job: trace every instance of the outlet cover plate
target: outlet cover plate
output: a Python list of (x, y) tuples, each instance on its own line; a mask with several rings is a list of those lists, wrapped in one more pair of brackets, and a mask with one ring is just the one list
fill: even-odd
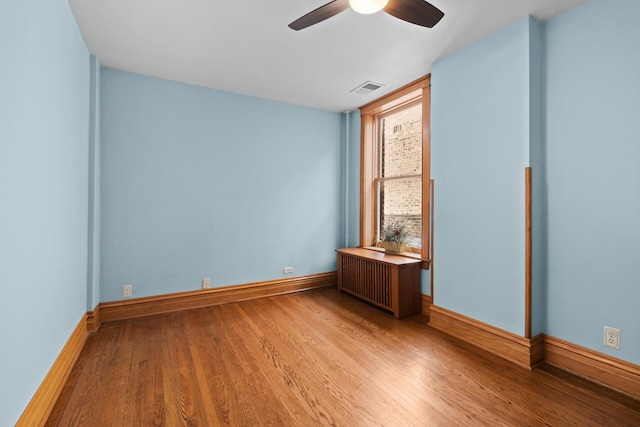
[(612, 327), (604, 326), (604, 345), (612, 348), (619, 349), (620, 347), (620, 330)]
[(123, 298), (131, 298), (132, 296), (132, 285), (130, 284), (128, 284), (123, 286), (122, 294)]
[(208, 289), (210, 288), (210, 284), (211, 280), (210, 278), (204, 278), (202, 282), (202, 288), (204, 289)]

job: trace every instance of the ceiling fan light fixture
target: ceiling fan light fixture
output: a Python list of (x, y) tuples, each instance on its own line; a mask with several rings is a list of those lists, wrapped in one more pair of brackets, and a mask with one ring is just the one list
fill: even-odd
[(377, 12), (383, 9), (387, 4), (389, 0), (349, 0), (349, 4), (352, 9), (358, 13), (363, 14), (372, 14)]
[(427, 28), (431, 28), (439, 22), (445, 14), (426, 0), (395, 0), (391, 3), (387, 0), (332, 0), (327, 3), (308, 13), (290, 24), (290, 28), (297, 31), (316, 24), (334, 16), (350, 8), (358, 13), (365, 14), (371, 14), (383, 10), (388, 14), (403, 21)]

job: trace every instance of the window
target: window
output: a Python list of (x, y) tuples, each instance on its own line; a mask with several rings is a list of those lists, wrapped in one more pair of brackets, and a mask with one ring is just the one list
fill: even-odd
[(378, 117), (377, 124), (377, 141), (379, 153), (378, 171), (374, 178), (374, 187), (376, 187), (376, 205), (377, 215), (374, 232), (374, 238), (381, 236), (381, 232), (390, 224), (401, 222), (407, 226), (409, 237), (409, 247), (417, 249), (421, 248), (422, 242), (422, 131), (422, 105), (420, 101)]
[(409, 245), (412, 252), (419, 255), (428, 264), (430, 257), (428, 244), (430, 201), (430, 121), (429, 116), (430, 80), (427, 76), (367, 105), (361, 107), (361, 177), (360, 246), (367, 247), (377, 245), (381, 231), (387, 224), (398, 221), (403, 222), (409, 229)]

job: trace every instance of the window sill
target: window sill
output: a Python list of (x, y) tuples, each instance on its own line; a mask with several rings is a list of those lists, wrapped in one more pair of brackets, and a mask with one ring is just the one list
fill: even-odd
[[(401, 256), (420, 260), (422, 261), (421, 266), (422, 269), (428, 270), (430, 267), (431, 260), (427, 259), (422, 259), (420, 254), (408, 252), (404, 252), (402, 253), (394, 253), (393, 255)], [(384, 253), (386, 251), (382, 248), (373, 246), (366, 246), (362, 248), (364, 249), (371, 250)]]

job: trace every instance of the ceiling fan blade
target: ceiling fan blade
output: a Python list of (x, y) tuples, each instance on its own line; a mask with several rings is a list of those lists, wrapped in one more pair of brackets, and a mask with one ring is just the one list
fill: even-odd
[(349, 8), (349, 0), (334, 0), (320, 7), (305, 15), (288, 25), (292, 29), (297, 31), (308, 27), (325, 20)]
[(423, 0), (389, 0), (387, 6), (385, 6), (384, 11), (399, 19), (424, 27), (431, 28), (437, 24), (441, 20), (444, 15), (444, 13), (431, 4)]

